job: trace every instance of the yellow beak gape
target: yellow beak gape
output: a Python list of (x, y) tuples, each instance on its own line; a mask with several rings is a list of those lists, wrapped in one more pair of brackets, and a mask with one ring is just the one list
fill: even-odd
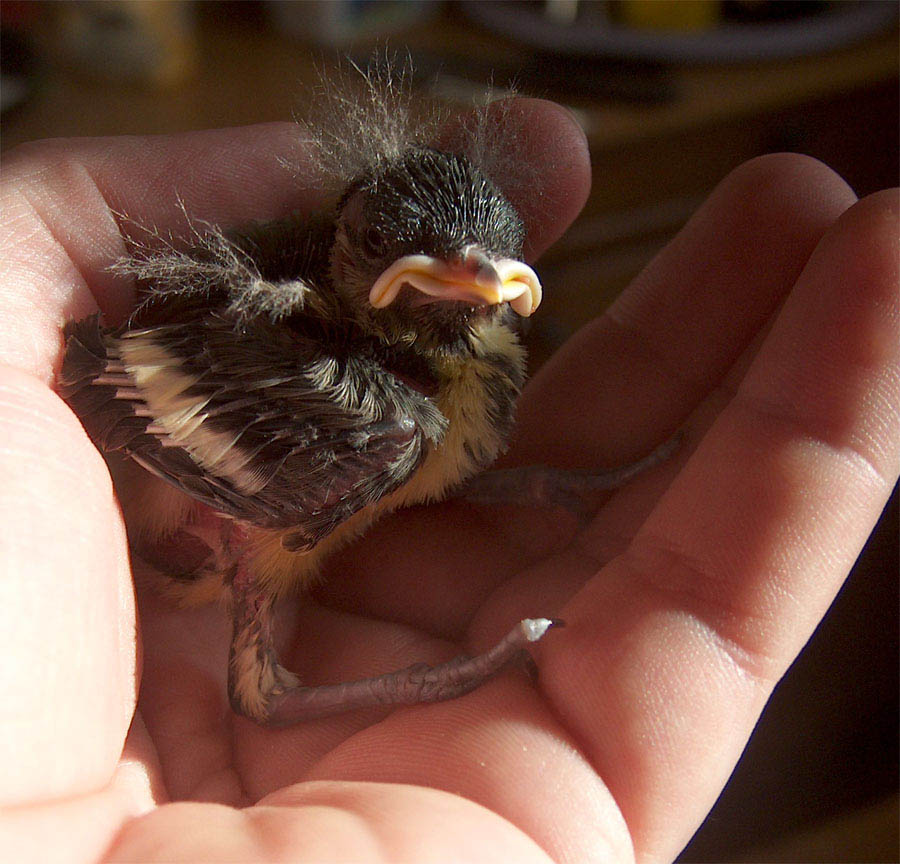
[(404, 285), (410, 286), (435, 302), (446, 301), (458, 301), (475, 305), (496, 305), (508, 301), (514, 311), (524, 317), (530, 316), (540, 304), (542, 295), (540, 281), (532, 268), (520, 261), (509, 259), (492, 260), (468, 247), (464, 250), (460, 263), (450, 263), (427, 255), (417, 254), (402, 257), (385, 269), (370, 288), (369, 301), (374, 308), (384, 308), (393, 302)]

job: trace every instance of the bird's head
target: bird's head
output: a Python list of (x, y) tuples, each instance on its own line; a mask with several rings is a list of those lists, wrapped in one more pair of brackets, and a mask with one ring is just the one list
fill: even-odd
[(512, 310), (522, 316), (530, 315), (541, 301), (541, 286), (533, 270), (522, 261), (524, 226), (515, 209), (492, 182), (465, 157), (430, 149), (412, 149), (393, 159), (385, 160), (350, 183), (339, 202), (336, 236), (331, 265), (334, 284), (359, 324), (390, 343), (415, 343), (424, 350), (447, 351), (466, 347), (468, 337), (483, 323)]

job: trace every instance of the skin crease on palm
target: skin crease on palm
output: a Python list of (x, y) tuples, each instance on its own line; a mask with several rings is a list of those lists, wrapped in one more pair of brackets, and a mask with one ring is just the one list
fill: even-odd
[[(228, 623), (222, 608), (175, 611), (140, 583), (135, 602), (124, 531), (104, 463), (51, 385), (61, 350), (60, 325), (100, 308), (111, 322), (127, 314), (134, 291), (104, 269), (126, 250), (113, 211), (163, 229), (185, 230), (177, 197), (194, 217), (226, 226), (316, 205), (277, 157), (303, 165), (294, 127), (273, 124), (168, 137), (51, 141), (23, 147), (3, 157), (0, 283), (0, 501), (4, 507), (0, 629), (5, 637), (0, 714), (0, 848), (15, 861), (631, 861), (671, 861), (699, 825), (726, 781), (772, 688), (825, 613), (888, 497), (898, 471), (897, 192), (888, 190), (862, 201), (825, 165), (797, 155), (764, 156), (735, 170), (610, 310), (575, 336), (527, 387), (508, 463), (546, 462), (567, 467), (600, 468), (631, 461), (683, 426), (687, 440), (677, 456), (600, 502), (596, 517), (580, 528), (565, 513), (446, 504), (399, 513), (332, 560), (315, 596), (282, 609), (280, 652), (307, 683), (347, 680), (488, 645), (523, 615), (560, 615), (569, 624), (534, 648), (539, 683), (514, 668), (463, 699), (391, 711), (365, 710), (275, 731), (232, 715), (224, 698)], [(528, 135), (514, 145), (539, 168), (541, 189), (507, 190), (528, 223), (532, 260), (562, 232), (586, 199), (590, 176), (584, 139), (567, 113), (547, 103), (521, 100)]]

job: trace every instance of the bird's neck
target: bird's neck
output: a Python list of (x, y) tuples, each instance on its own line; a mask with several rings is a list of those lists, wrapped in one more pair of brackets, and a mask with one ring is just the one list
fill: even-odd
[(376, 358), (384, 368), (401, 381), (426, 396), (433, 397), (438, 393), (441, 384), (438, 364), (436, 358), (407, 344), (387, 345), (383, 343), (375, 347)]

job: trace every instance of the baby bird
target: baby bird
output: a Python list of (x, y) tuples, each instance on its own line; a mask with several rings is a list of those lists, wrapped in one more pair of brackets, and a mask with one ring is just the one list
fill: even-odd
[[(233, 626), (227, 687), (234, 710), (263, 724), (286, 724), (366, 705), (436, 701), (468, 692), (509, 662), (557, 621), (547, 618), (525, 619), (489, 652), (430, 668), (419, 665), (362, 681), (306, 688), (277, 661), (272, 634), (273, 602), (315, 580), (325, 556), (365, 530), (375, 519), (400, 507), (443, 499), (490, 466), (505, 447), (525, 375), (525, 354), (517, 334), (516, 317), (531, 315), (541, 302), (541, 282), (522, 258), (525, 231), (518, 213), (489, 176), (490, 159), (428, 147), (398, 121), (394, 104), (389, 125), (373, 131), (374, 153), (348, 160), (355, 168), (330, 210), (312, 218), (297, 216), (227, 234), (212, 228), (188, 250), (144, 250), (120, 268), (139, 277), (143, 300), (124, 326), (106, 329), (97, 315), (69, 326), (59, 389), (111, 464), (134, 552), (162, 573), (183, 603), (229, 597)], [(530, 491), (536, 499), (565, 504), (580, 491), (558, 471), (485, 473), (486, 482), (470, 490), (477, 501)], [(640, 464), (592, 482), (609, 487), (645, 466)]]

